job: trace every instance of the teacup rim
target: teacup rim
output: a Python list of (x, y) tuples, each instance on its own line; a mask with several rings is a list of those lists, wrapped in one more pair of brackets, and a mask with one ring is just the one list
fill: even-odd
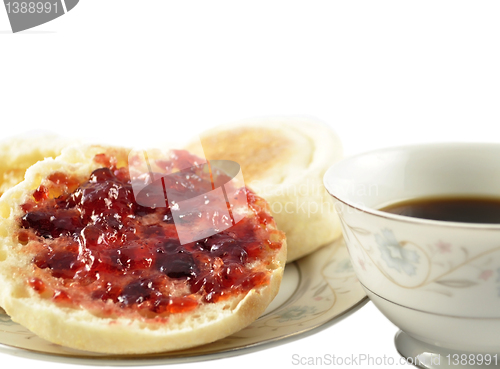
[(328, 194), (338, 201), (359, 211), (372, 215), (392, 220), (405, 222), (408, 223), (444, 227), (489, 230), (500, 230), (500, 224), (480, 223), (472, 223), (452, 221), (433, 220), (400, 215), (387, 212), (359, 204), (343, 199), (336, 195), (332, 194), (327, 185), (327, 180), (329, 173), (346, 160), (352, 160), (360, 157), (384, 152), (395, 151), (404, 149), (406, 150), (420, 148), (422, 149), (431, 146), (437, 147), (454, 146), (496, 146), (500, 148), (500, 143), (496, 142), (434, 142), (430, 143), (421, 143), (405, 145), (398, 145), (375, 149), (349, 156), (330, 166), (325, 173), (323, 177), (323, 184)]

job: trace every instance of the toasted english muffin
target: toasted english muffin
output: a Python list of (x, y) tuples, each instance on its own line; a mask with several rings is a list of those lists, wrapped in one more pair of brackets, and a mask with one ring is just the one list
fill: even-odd
[[(322, 177), (329, 166), (342, 158), (342, 148), (340, 140), (333, 130), (323, 123), (307, 118), (276, 117), (275, 118), (248, 120), (214, 128), (202, 133), (200, 137), (204, 153), (208, 160), (233, 160), (241, 165), (245, 183), (270, 204), (271, 211), (279, 229), (286, 233), (288, 252), (288, 261), (293, 261), (313, 251), (340, 236), (341, 232), (339, 221), (334, 211), (332, 198), (324, 189)], [(200, 155), (199, 144), (188, 144), (187, 148)]]
[(27, 135), (8, 138), (0, 142), (0, 196), (6, 191), (23, 180), (26, 169), (39, 161), (49, 157), (54, 158), (60, 154), (63, 148), (71, 144), (75, 140), (67, 140), (55, 135), (46, 134), (42, 135), (31, 135)]
[[(128, 171), (128, 149), (94, 146), (79, 146), (65, 149), (61, 156), (36, 163), (26, 171), (25, 180), (4, 193), (0, 202), (0, 304), (13, 319), (41, 337), (55, 343), (77, 349), (116, 354), (135, 354), (176, 350), (212, 342), (236, 332), (257, 319), (278, 292), (286, 257), (286, 244), (283, 233), (277, 230), (265, 201), (246, 188), (226, 192), (247, 198), (248, 204), (243, 219), (228, 229), (192, 243), (182, 244), (176, 238), (176, 229), (172, 219), (175, 206), (166, 198), (168, 206), (145, 207), (135, 202)], [(203, 181), (203, 173), (178, 172), (171, 183), (175, 191), (182, 191), (175, 184), (182, 183), (195, 195), (201, 193), (196, 186)], [(181, 160), (193, 160), (193, 156), (178, 150), (175, 155), (155, 161), (158, 167), (169, 168), (164, 174), (171, 174)]]

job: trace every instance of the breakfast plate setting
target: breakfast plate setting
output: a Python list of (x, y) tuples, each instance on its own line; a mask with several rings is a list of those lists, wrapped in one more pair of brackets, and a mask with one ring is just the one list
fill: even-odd
[(193, 362), (234, 356), (268, 348), (311, 335), (352, 314), (370, 300), (400, 330), (395, 337), (396, 350), (422, 369), (498, 366), (500, 341), (500, 202), (497, 195), (500, 184), (500, 144), (435, 143), (382, 149), (342, 159), (342, 148), (338, 136), (325, 124), (310, 119), (277, 117), (245, 122), (209, 130), (179, 149), (142, 149), (52, 140), (54, 146), (38, 145), (38, 140), (14, 139), (0, 146), (0, 241), (0, 352), (43, 360), (100, 365), (146, 365)]
[(361, 308), (368, 300), (355, 275), (343, 240), (339, 239), (313, 253), (286, 266), (281, 288), (277, 296), (261, 317), (245, 329), (226, 338), (210, 344), (190, 349), (174, 352), (138, 355), (109, 355), (76, 350), (54, 344), (40, 338), (22, 326), (13, 322), (6, 313), (0, 314), (0, 352), (42, 360), (99, 365), (147, 365), (180, 363), (215, 359), (248, 353), (268, 348), (305, 337), (327, 328)]
[(148, 360), (190, 361), (217, 357), (258, 349), (304, 336), (326, 327), (360, 307), (367, 299), (353, 271), (345, 245), (341, 241), (340, 222), (333, 207), (333, 200), (322, 185), (323, 174), (332, 162), (340, 161), (342, 148), (336, 133), (323, 123), (312, 119), (275, 117), (239, 123), (210, 130), (187, 143), (162, 148), (135, 148), (62, 140), (56, 137), (17, 137), (2, 143), (0, 215), (0, 305), (4, 310), (2, 347), (15, 354), (48, 354), (51, 359), (103, 360), (131, 364)]

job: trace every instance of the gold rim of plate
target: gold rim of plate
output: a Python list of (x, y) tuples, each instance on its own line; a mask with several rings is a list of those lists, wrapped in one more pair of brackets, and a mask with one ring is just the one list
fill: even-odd
[(42, 360), (81, 364), (106, 365), (150, 365), (182, 363), (216, 359), (248, 353), (265, 349), (311, 335), (332, 325), (351, 314), (369, 301), (353, 270), (346, 247), (342, 238), (303, 258), (287, 264), (279, 293), (275, 299), (260, 318), (244, 329), (228, 337), (210, 344), (179, 351), (141, 355), (108, 355), (71, 349), (43, 340), (24, 327), (12, 321), (0, 307), (0, 352)]

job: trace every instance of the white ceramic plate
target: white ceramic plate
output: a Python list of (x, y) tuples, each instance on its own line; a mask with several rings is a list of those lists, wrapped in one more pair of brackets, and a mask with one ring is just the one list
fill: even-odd
[(108, 355), (71, 349), (51, 343), (38, 337), (30, 331), (13, 321), (0, 308), (0, 352), (37, 359), (53, 361), (100, 365), (150, 365), (179, 363), (214, 359), (252, 352), (301, 338), (326, 328), (363, 306), (368, 300), (353, 271), (347, 250), (343, 240), (339, 240), (301, 259), (287, 265), (279, 294), (261, 317), (248, 327), (231, 336), (213, 343), (186, 350), (164, 353), (125, 356)]

